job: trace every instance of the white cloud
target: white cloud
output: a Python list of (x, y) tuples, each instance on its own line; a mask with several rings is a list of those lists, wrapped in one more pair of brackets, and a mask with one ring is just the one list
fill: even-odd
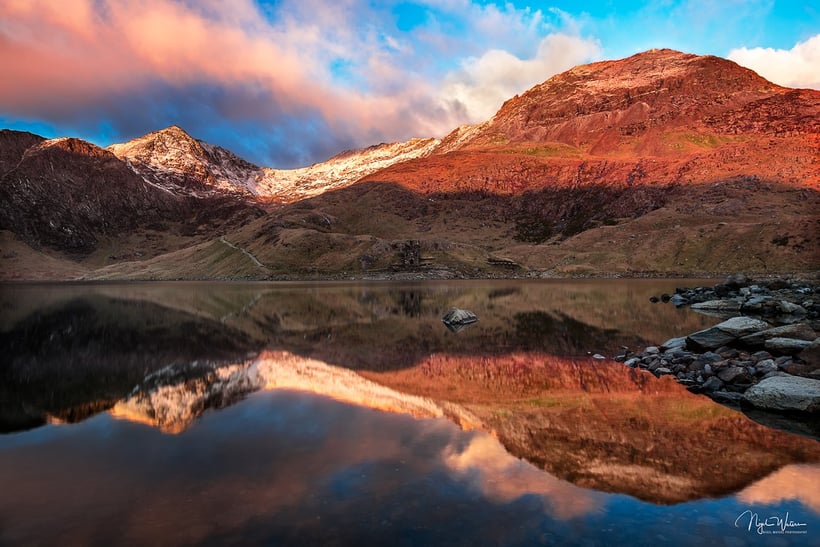
[(600, 48), (598, 41), (560, 33), (548, 34), (541, 40), (536, 54), (531, 59), (522, 59), (505, 50), (491, 49), (480, 57), (467, 59), (460, 70), (451, 72), (444, 80), (440, 95), (442, 104), (448, 105), (450, 109), (461, 112), (470, 124), (490, 118), (498, 109), (504, 101), (520, 93), (558, 73), (599, 56)]
[(765, 78), (777, 84), (789, 87), (820, 89), (820, 33), (803, 42), (799, 42), (790, 50), (757, 47), (753, 48), (744, 47), (731, 50), (727, 57), (743, 66), (752, 69)]

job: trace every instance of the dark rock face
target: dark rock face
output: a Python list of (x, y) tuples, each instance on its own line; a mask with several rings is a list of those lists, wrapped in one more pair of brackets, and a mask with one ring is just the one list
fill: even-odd
[(14, 231), (25, 241), (35, 247), (43, 246), (74, 254), (85, 254), (93, 251), (100, 236), (116, 236), (136, 227), (140, 223), (149, 224), (180, 213), (182, 205), (178, 199), (150, 185), (136, 175), (111, 153), (79, 139), (58, 139), (42, 142), (27, 149), (19, 163), (0, 178), (0, 228)]
[(0, 139), (0, 229), (9, 230), (35, 249), (46, 247), (74, 257), (81, 257), (94, 251), (101, 239), (122, 237), (137, 230), (153, 230), (177, 232), (183, 236), (193, 236), (201, 226), (212, 228), (259, 217), (262, 210), (234, 196), (214, 196), (178, 195), (145, 180), (112, 153), (80, 139), (68, 138), (45, 140), (28, 133), (3, 131)]

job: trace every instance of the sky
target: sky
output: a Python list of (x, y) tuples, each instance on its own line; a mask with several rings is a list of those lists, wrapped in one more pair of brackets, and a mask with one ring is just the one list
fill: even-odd
[(602, 59), (619, 59), (654, 47), (727, 57), (780, 85), (820, 89), (820, 4), (816, 1), (736, 0), (573, 1), (409, 0), (23, 0), (0, 0), (0, 128), (26, 130), (46, 137), (77, 136), (103, 146), (177, 124), (193, 136), (228, 149), (261, 166), (288, 168), (312, 164), (349, 149), (419, 137), (441, 137), (460, 125), (488, 120), (504, 101), (573, 66)]

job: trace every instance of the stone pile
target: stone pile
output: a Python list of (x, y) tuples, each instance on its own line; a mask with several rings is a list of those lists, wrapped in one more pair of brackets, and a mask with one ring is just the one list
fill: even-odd
[(711, 327), (684, 337), (671, 339), (658, 346), (651, 346), (636, 354), (626, 352), (613, 358), (630, 367), (647, 369), (657, 376), (672, 375), (692, 392), (706, 394), (721, 403), (747, 405), (760, 409), (820, 414), (820, 339), (817, 332), (820, 291), (816, 285), (778, 280), (752, 283), (744, 276), (733, 276), (712, 288), (677, 289), (675, 296), (664, 295), (652, 301), (666, 301), (681, 305), (694, 302), (693, 309), (731, 312), (735, 316)]

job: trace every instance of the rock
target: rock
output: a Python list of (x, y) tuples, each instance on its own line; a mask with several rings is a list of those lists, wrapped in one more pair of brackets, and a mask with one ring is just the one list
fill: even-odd
[(767, 350), (783, 354), (795, 355), (801, 352), (805, 349), (811, 346), (812, 342), (804, 340), (790, 338), (776, 337), (765, 341), (765, 346)]
[(750, 282), (749, 278), (744, 274), (740, 273), (736, 273), (727, 277), (722, 284), (722, 285), (731, 290), (736, 290), (743, 287), (747, 287)]
[(478, 321), (477, 316), (472, 312), (457, 308), (452, 308), (446, 313), (442, 319), (442, 321), (452, 332), (457, 332)]
[(658, 367), (654, 372), (658, 375), (668, 375), (673, 373), (673, 371), (668, 368), (664, 367)]
[(663, 343), (661, 347), (664, 351), (681, 349), (685, 348), (686, 344), (686, 337), (680, 337), (678, 338), (672, 338)]
[(592, 358), (596, 360), (602, 360), (606, 359), (606, 357), (600, 354), (597, 353), (593, 355)]
[(810, 346), (802, 350), (798, 355), (800, 359), (809, 365), (815, 368), (820, 367), (820, 338), (816, 338), (811, 344)]
[(741, 310), (745, 312), (758, 313), (763, 312), (766, 307), (778, 305), (770, 296), (756, 296), (745, 301), (742, 305)]
[(781, 313), (796, 315), (806, 315), (807, 310), (801, 306), (784, 300), (779, 301), (779, 309)]
[(698, 310), (721, 311), (740, 311), (742, 304), (740, 300), (732, 299), (726, 300), (714, 300), (693, 304), (692, 304), (691, 309)]
[(768, 352), (762, 350), (752, 354), (750, 357), (756, 362), (766, 359), (771, 359), (772, 355)]
[(721, 391), (717, 391), (711, 394), (711, 398), (715, 401), (722, 404), (739, 405), (743, 398), (743, 394), (736, 392)]
[(736, 366), (731, 366), (721, 370), (717, 373), (717, 377), (725, 383), (733, 383), (737, 381), (742, 382), (748, 382), (750, 378), (745, 368)]
[(774, 376), (763, 379), (744, 393), (743, 401), (756, 408), (769, 410), (790, 411), (797, 411), (811, 413), (820, 413), (820, 380), (806, 378), (794, 376)]
[(680, 294), (671, 295), (670, 302), (677, 307), (680, 307), (685, 305), (688, 304), (688, 300), (680, 295)]
[(715, 376), (711, 376), (704, 382), (701, 388), (703, 392), (708, 393), (714, 392), (718, 390), (723, 387), (723, 382), (719, 378)]
[(627, 367), (634, 368), (638, 366), (641, 362), (640, 358), (634, 357), (625, 361), (624, 363)]
[(711, 351), (707, 351), (700, 356), (708, 362), (715, 363), (723, 360), (723, 357), (716, 353)]
[(645, 353), (651, 354), (654, 355), (659, 353), (660, 351), (658, 347), (654, 346), (650, 346), (645, 349)]
[(816, 333), (810, 326), (804, 323), (793, 323), (795, 324), (785, 325), (768, 329), (741, 337), (738, 342), (747, 346), (763, 346), (766, 340), (773, 338), (782, 337), (810, 341), (816, 339)]
[(715, 349), (733, 342), (740, 337), (770, 328), (769, 324), (763, 321), (747, 317), (734, 317), (712, 327), (689, 335), (686, 340), (688, 349), (703, 350)]
[(778, 367), (774, 360), (770, 359), (764, 359), (757, 362), (755, 366), (756, 374), (762, 376), (767, 374), (770, 372), (777, 371)]

